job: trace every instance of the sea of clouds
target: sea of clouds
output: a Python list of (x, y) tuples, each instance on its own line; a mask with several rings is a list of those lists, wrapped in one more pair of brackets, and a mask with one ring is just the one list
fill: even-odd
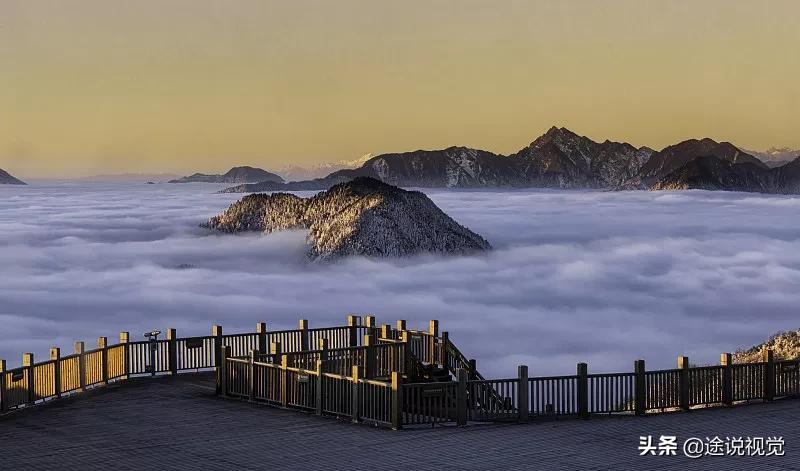
[(687, 354), (695, 364), (714, 364), (722, 352), (757, 344), (776, 331), (800, 328), (800, 198), (719, 192), (428, 191), (429, 196), (453, 218), (487, 238), (496, 249), (488, 255), (450, 258), (426, 257), (392, 261), (355, 258), (321, 266), (304, 261), (303, 233), (220, 235), (201, 229), (199, 224), (224, 209), (241, 195), (213, 194), (220, 187), (208, 184), (166, 184), (40, 183), (25, 187), (0, 187), (0, 356), (16, 366), (23, 351), (44, 359), (51, 345), (70, 353), (75, 339), (91, 344), (101, 334), (114, 340), (121, 329), (136, 337), (152, 329), (177, 328), (179, 335), (207, 335), (212, 324), (222, 324), (227, 332), (252, 331), (257, 321), (265, 321), (273, 329), (295, 327), (298, 318), (309, 318), (312, 326), (342, 324), (347, 313), (373, 313), (381, 324), (407, 318), (410, 326), (423, 327), (434, 317), (486, 376), (513, 376), (518, 364), (528, 364), (532, 374), (572, 374), (576, 362), (587, 361), (591, 371), (629, 371), (635, 359), (644, 358), (651, 369), (672, 367), (678, 354)]

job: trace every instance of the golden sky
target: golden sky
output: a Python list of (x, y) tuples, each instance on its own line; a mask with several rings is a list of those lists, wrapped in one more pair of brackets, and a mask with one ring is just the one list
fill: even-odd
[(502, 153), (515, 152), (555, 123), (598, 140), (609, 138), (659, 148), (686, 138), (707, 136), (756, 149), (778, 146), (800, 147), (800, 52), (800, 1), (650, 0), (563, 1), (445, 0), (415, 1), (197, 0), (0, 0), (0, 166), (20, 176), (72, 176), (102, 173), (223, 171), (237, 163), (276, 169), (287, 161), (299, 164), (357, 158), (363, 154), (465, 145)]

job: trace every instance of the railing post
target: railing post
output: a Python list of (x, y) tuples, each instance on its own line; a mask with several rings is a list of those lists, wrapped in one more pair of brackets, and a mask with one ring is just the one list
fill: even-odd
[(301, 351), (309, 351), (308, 319), (299, 319), (299, 326), (301, 343), (300, 348), (301, 346)]
[(80, 386), (78, 390), (80, 391), (84, 391), (86, 386), (86, 373), (85, 354), (84, 356), (85, 349), (85, 345), (83, 341), (75, 342), (74, 349), (75, 354), (78, 354), (78, 368), (79, 382)]
[(427, 359), (430, 364), (436, 364), (435, 349), (436, 342), (439, 334), (439, 324), (438, 320), (429, 320), (429, 337), (428, 342), (429, 358)]
[(107, 337), (99, 337), (97, 341), (97, 345), (98, 349), (101, 349), (101, 372), (102, 384), (108, 386), (108, 353), (107, 349), (108, 343)]
[[(316, 415), (321, 416), (323, 412), (324, 370), (323, 372), (323, 360), (319, 359), (316, 363), (316, 367), (317, 379), (315, 404), (316, 406)], [(325, 339), (320, 339), (320, 345), (323, 340), (328, 341)]]
[(221, 351), (221, 358), (217, 368), (218, 376), (217, 395), (221, 395), (224, 397), (228, 395), (228, 367), (227, 360), (231, 355), (231, 346), (224, 346)]
[(53, 386), (54, 396), (57, 398), (61, 396), (62, 388), (61, 379), (61, 375), (60, 348), (56, 347), (52, 347), (50, 350), (50, 360), (53, 361)]
[(128, 379), (129, 365), (129, 346), (127, 345), (129, 341), (129, 332), (120, 332), (119, 337), (119, 342), (122, 346), (122, 362), (123, 374), (119, 378), (120, 381)]
[(272, 345), (269, 346), (269, 353), (272, 358), (272, 363), (277, 365), (281, 365), (281, 342), (272, 342)]
[(396, 320), (396, 329), (398, 332), (398, 337), (400, 336), (402, 332), (406, 331), (406, 320)]
[(634, 390), (635, 395), (634, 406), (634, 411), (636, 415), (644, 415), (646, 411), (646, 379), (645, 370), (646, 372), (645, 360), (640, 359), (635, 361), (634, 366), (635, 379)]
[(282, 351), (281, 342), (272, 342), (270, 349), (270, 354), (272, 357), (272, 364), (281, 364), (282, 360), (281, 359)]
[(258, 335), (258, 350), (259, 354), (263, 355), (267, 354), (269, 350), (269, 346), (267, 343), (267, 326), (266, 322), (258, 322), (256, 328), (256, 332)]
[[(529, 381), (528, 366), (524, 365), (518, 365), (518, 380), (517, 391), (519, 422), (528, 422), (529, 416), (529, 404), (528, 385)], [(459, 375), (462, 376), (462, 370), (459, 368)]]
[(449, 332), (445, 331), (441, 333), (440, 352), (440, 358), (441, 366), (446, 370), (444, 371), (449, 371), (448, 354), (448, 349), (447, 347), (449, 343)]
[(351, 404), (352, 412), (352, 422), (357, 423), (360, 421), (360, 386), (360, 380), (361, 374), (359, 365), (352, 365), (352, 395), (352, 406)]
[(166, 338), (168, 341), (168, 362), (170, 374), (177, 375), (178, 371), (177, 350), (177, 336), (176, 329), (172, 328), (168, 328), (166, 332)]
[(349, 347), (353, 347), (357, 346), (358, 342), (358, 316), (352, 315), (348, 315), (347, 318), (349, 339), (348, 343)]
[[(400, 339), (403, 345), (403, 356), (402, 363), (403, 372), (410, 378), (414, 372), (411, 368), (412, 363), (411, 361), (412, 355), (410, 341), (410, 337), (409, 333), (405, 330), (400, 332)], [(411, 381), (413, 382), (416, 379), (412, 377)]]
[(7, 409), (6, 396), (6, 360), (0, 358), (0, 413), (4, 413)]
[(472, 380), (477, 380), (477, 373), (476, 360), (474, 359), (469, 359), (469, 379)]
[(375, 344), (376, 346), (376, 337), (374, 333), (369, 333), (364, 336), (364, 342), (365, 350), (364, 357), (363, 374), (364, 378), (369, 379), (374, 378), (377, 368), (377, 362)]
[(679, 375), (680, 407), (683, 411), (689, 411), (690, 407), (689, 402), (690, 397), (689, 392), (690, 387), (689, 382), (689, 358), (686, 356), (679, 356), (678, 359), (677, 366), (680, 371)]
[(578, 413), (579, 417), (585, 419), (589, 419), (588, 382), (588, 365), (585, 363), (578, 363), (576, 368), (577, 378), (577, 391)]
[(289, 392), (288, 377), (288, 355), (281, 355), (281, 372), (280, 376), (281, 380), (281, 403), (283, 408), (288, 408), (289, 403), (288, 390)]
[(390, 324), (384, 324), (381, 326), (380, 337), (382, 339), (391, 339), (391, 331), (392, 329)]
[(765, 402), (770, 402), (774, 400), (775, 390), (775, 371), (774, 354), (773, 350), (770, 348), (762, 351), (763, 362), (765, 362), (763, 389), (763, 397)]
[(256, 387), (255, 386), (256, 381), (255, 366), (255, 361), (257, 353), (257, 350), (250, 350), (249, 362), (248, 393), (248, 398), (250, 402), (254, 401), (255, 397), (254, 395)]
[(368, 328), (367, 333), (370, 334), (375, 333), (376, 325), (377, 327), (376, 321), (376, 317), (372, 315), (368, 315), (364, 317), (364, 325)]
[(218, 325), (213, 325), (211, 334), (214, 338), (214, 360), (217, 379), (217, 393), (218, 395), (222, 393), (221, 386), (222, 388), (224, 380), (222, 379), (223, 372), (220, 366), (223, 361), (223, 347), (222, 326)]
[(727, 406), (732, 405), (733, 401), (732, 378), (732, 357), (731, 353), (722, 353), (720, 356), (720, 364), (722, 367), (722, 382), (721, 389), (722, 403)]
[(462, 369), (458, 369), (455, 373), (456, 379), (455, 384), (456, 388), (455, 407), (456, 411), (455, 419), (458, 426), (466, 425), (467, 421), (467, 373)]
[(392, 391), (391, 416), (392, 429), (399, 430), (402, 428), (402, 408), (403, 404), (402, 393), (402, 373), (394, 371), (391, 376)]
[(23, 356), (22, 364), (26, 369), (28, 403), (32, 404), (36, 401), (35, 390), (34, 363), (34, 353), (24, 353)]
[(325, 364), (324, 364), (328, 359), (328, 353), (329, 343), (327, 338), (319, 338), (318, 341), (318, 348), (320, 351), (319, 360), (323, 361), (323, 369)]

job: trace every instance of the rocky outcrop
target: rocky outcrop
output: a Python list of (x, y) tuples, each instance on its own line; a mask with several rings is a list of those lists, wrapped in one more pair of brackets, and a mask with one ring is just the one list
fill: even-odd
[(776, 359), (789, 360), (800, 358), (800, 330), (780, 332), (772, 336), (765, 342), (747, 349), (736, 351), (733, 355), (733, 359), (735, 363), (743, 363), (760, 362), (764, 351), (771, 348)]
[(279, 183), (283, 182), (283, 178), (275, 174), (262, 169), (245, 166), (233, 168), (223, 175), (215, 174), (206, 174), (196, 173), (192, 175), (169, 181), (169, 183), (190, 183), (194, 182), (211, 183), (241, 183), (272, 182)]
[(26, 183), (18, 179), (11, 175), (7, 172), (1, 169), (0, 170), (0, 184), (19, 185), (26, 185)]
[(424, 193), (403, 190), (372, 178), (360, 177), (346, 183), (339, 184), (308, 199), (285, 193), (248, 195), (232, 205), (221, 215), (211, 218), (205, 226), (219, 231), (231, 233), (247, 231), (271, 232), (295, 229), (307, 230), (308, 255), (313, 261), (328, 260), (351, 255), (360, 255), (372, 257), (400, 257), (426, 253), (439, 254), (465, 254), (490, 250), (490, 244), (480, 236), (460, 225), (442, 211)]

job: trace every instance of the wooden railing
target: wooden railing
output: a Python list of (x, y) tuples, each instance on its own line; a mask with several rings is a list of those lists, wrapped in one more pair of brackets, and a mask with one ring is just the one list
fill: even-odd
[[(221, 326), (212, 326), (212, 335), (178, 338), (175, 329), (167, 329), (165, 337), (157, 340), (131, 341), (128, 331), (119, 334), (119, 343), (110, 346), (106, 337), (99, 337), (96, 349), (86, 350), (83, 342), (76, 342), (73, 354), (62, 356), (59, 348), (51, 348), (49, 360), (35, 363), (33, 353), (24, 353), (22, 365), (8, 370), (6, 361), (0, 359), (0, 413), (41, 403), (133, 377), (218, 370), (223, 349), (227, 348), (233, 356), (245, 357), (252, 352), (267, 355), (271, 344), (279, 344), (283, 353), (296, 354), (310, 350), (308, 345), (317, 345), (322, 339), (334, 349), (364, 349), (368, 334), (377, 334), (374, 317), (348, 316), (347, 325), (309, 329), (307, 320), (301, 320), (297, 330), (268, 331), (265, 323), (259, 323), (254, 333), (223, 334)], [(389, 377), (392, 371), (404, 371), (404, 345), (379, 345), (376, 337), (368, 348), (373, 360), (360, 366), (368, 366), (371, 373)]]
[(316, 367), (317, 361), (323, 361), (325, 372), (346, 375), (352, 372), (353, 366), (359, 366), (367, 378), (389, 378), (392, 372), (397, 372), (406, 375), (406, 343), (380, 343), (376, 345), (366, 345), (358, 347), (350, 347), (334, 349), (328, 349), (326, 339), (320, 339), (321, 349), (289, 353), (281, 353), (281, 345), (276, 342), (271, 345), (271, 353), (258, 355), (256, 359), (261, 362), (280, 365), (284, 356), (289, 367), (295, 368), (312, 369)]
[(215, 370), (218, 395), (396, 428), (407, 426), (434, 426), (446, 423), (524, 421), (548, 418), (619, 414), (637, 415), (715, 406), (731, 406), (756, 400), (768, 402), (778, 398), (800, 396), (800, 359), (775, 361), (771, 350), (766, 351), (762, 362), (733, 365), (730, 353), (723, 354), (719, 365), (690, 367), (688, 357), (679, 357), (676, 369), (647, 371), (643, 360), (636, 361), (632, 372), (589, 374), (586, 363), (578, 363), (575, 375), (531, 377), (526, 366), (519, 366), (517, 378), (485, 379), (477, 370), (475, 360), (469, 359), (450, 341), (448, 332), (438, 332), (438, 321), (431, 321), (427, 331), (406, 329), (405, 321), (398, 321), (396, 327), (376, 324), (374, 316), (349, 316), (347, 325), (312, 329), (304, 319), (295, 330), (268, 331), (265, 323), (259, 323), (254, 333), (223, 334), (221, 326), (213, 326), (211, 336), (178, 338), (175, 329), (168, 329), (164, 339), (131, 342), (127, 331), (120, 334), (119, 343), (110, 346), (105, 336), (98, 339), (97, 347), (87, 351), (83, 342), (76, 342), (74, 354), (62, 356), (58, 348), (51, 349), (49, 359), (35, 364), (33, 354), (24, 354), (22, 366), (7, 370), (5, 361), (0, 360), (0, 412), (26, 407), (135, 377)]
[(528, 377), (528, 368), (520, 365), (518, 378), (487, 380), (470, 380), (465, 370), (460, 370), (457, 380), (447, 383), (406, 384), (402, 386), (403, 394), (411, 396), (411, 412), (428, 411), (432, 416), (422, 418), (414, 416), (403, 423), (410, 425), (436, 425), (445, 422), (464, 424), (470, 421), (482, 422), (525, 421), (535, 418), (570, 416), (587, 418), (592, 415), (627, 414), (635, 415), (718, 406), (731, 406), (755, 400), (770, 402), (776, 399), (800, 396), (800, 359), (775, 361), (771, 350), (767, 350), (761, 363), (731, 364), (731, 354), (722, 354), (721, 365), (690, 367), (687, 356), (678, 357), (678, 369), (646, 371), (643, 359), (635, 362), (633, 373), (588, 374), (586, 363), (577, 364), (577, 375), (541, 377)]
[(362, 367), (355, 365), (349, 375), (324, 372), (324, 360), (317, 360), (315, 369), (299, 368), (288, 366), (287, 356), (283, 356), (281, 365), (257, 361), (255, 353), (248, 359), (230, 357), (231, 349), (225, 346), (223, 353), (225, 360), (222, 368), (221, 395), (288, 408), (313, 412), (319, 415), (332, 415), (354, 421), (401, 428), (401, 417), (392, 412), (398, 409), (393, 406), (399, 398), (399, 386), (403, 378), (396, 372), (392, 373), (390, 381), (380, 381), (363, 377)]

